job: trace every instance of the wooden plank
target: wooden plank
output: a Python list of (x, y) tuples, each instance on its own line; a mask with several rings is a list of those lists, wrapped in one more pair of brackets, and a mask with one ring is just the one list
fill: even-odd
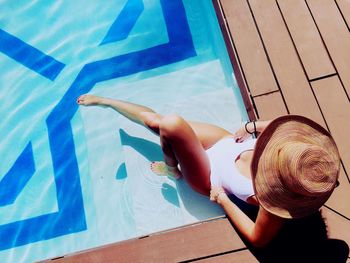
[(247, 248), (245, 250), (234, 252), (227, 254), (214, 257), (212, 257), (201, 260), (196, 261), (196, 262), (205, 263), (243, 263), (241, 262), (248, 263), (257, 263), (258, 261)]
[(212, 0), (213, 5), (215, 9), (218, 20), (224, 39), (229, 56), (232, 64), (235, 77), (237, 81), (247, 113), (250, 120), (256, 120), (256, 116), (247, 85), (243, 72), (242, 68), (239, 62), (238, 55), (236, 52), (230, 32), (224, 15), (224, 11), (221, 5), (220, 0)]
[(336, 0), (336, 2), (347, 24), (348, 29), (350, 30), (350, 1), (348, 0)]
[(154, 235), (141, 239), (127, 241), (80, 253), (66, 256), (55, 260), (55, 262), (83, 262), (85, 263), (92, 262), (176, 262), (198, 258), (210, 255), (214, 255), (244, 248), (245, 246), (227, 219), (218, 219), (211, 221), (202, 223)]
[(264, 42), (275, 73), (288, 108), (290, 113), (303, 115), (312, 119), (324, 126), (325, 126), (322, 116), (312, 92), (311, 88), (305, 74), (284, 22), (275, 0), (267, 0), (263, 1), (257, 0), (250, 0), (249, 2), (256, 20)]
[(326, 203), (326, 205), (341, 214), (347, 217), (348, 218), (350, 218), (350, 184), (348, 179), (344, 171), (345, 170), (341, 168), (339, 178), (339, 185), (334, 191), (329, 199)]
[(250, 93), (254, 96), (278, 90), (278, 88), (261, 41), (252, 16), (248, 6), (245, 0), (221, 0), (221, 4), (224, 10), (224, 12), (233, 40), (241, 65)]
[(350, 104), (348, 100), (340, 82), (338, 76), (331, 77), (312, 82), (313, 89), (325, 118), (328, 125), (330, 131), (336, 142), (339, 149), (340, 154), (345, 167), (345, 170), (349, 175), (350, 171), (350, 136), (349, 138), (350, 131), (350, 127), (349, 123), (350, 117)]
[(337, 71), (345, 87), (348, 96), (350, 96), (350, 76), (349, 72), (350, 66), (350, 35), (347, 27), (334, 1), (324, 0), (307, 0), (310, 9), (315, 19), (317, 25), (321, 33), (323, 39), (334, 63)]
[(305, 69), (309, 80), (315, 79), (335, 73), (335, 70), (329, 57), (315, 24), (304, 0), (278, 0), (278, 4), (285, 20), (288, 28)]
[(284, 103), (281, 95), (280, 92), (273, 92), (275, 93), (271, 93), (253, 98), (256, 108), (258, 113), (259, 119), (266, 120), (274, 119), (275, 118), (288, 113)]

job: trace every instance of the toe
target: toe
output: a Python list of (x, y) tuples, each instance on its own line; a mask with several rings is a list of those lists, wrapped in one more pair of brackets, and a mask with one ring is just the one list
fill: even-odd
[(77, 102), (78, 104), (82, 104), (84, 100), (85, 95), (82, 95), (77, 98)]

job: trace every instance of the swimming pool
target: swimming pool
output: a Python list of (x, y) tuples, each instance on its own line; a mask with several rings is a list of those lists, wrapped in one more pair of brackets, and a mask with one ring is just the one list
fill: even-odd
[(183, 180), (177, 181), (153, 175), (148, 162), (161, 159), (161, 151), (156, 137), (109, 109), (93, 107), (79, 108), (75, 101), (81, 93), (91, 93), (130, 101), (148, 106), (162, 113), (178, 112), (187, 118), (218, 124), (232, 131), (247, 117), (232, 70), (212, 4), (210, 0), (172, 0), (74, 1), (44, 1), (38, 2), (1, 0), (0, 27), (1, 102), (0, 111), (1, 122), (0, 211), (0, 257), (3, 262), (28, 262), (65, 255), (70, 253), (167, 229), (221, 215), (222, 211), (204, 197), (192, 191)]

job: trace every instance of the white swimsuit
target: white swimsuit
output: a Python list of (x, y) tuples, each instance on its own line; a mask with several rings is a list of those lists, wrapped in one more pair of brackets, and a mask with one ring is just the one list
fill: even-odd
[(240, 199), (246, 202), (249, 197), (254, 195), (253, 185), (251, 180), (240, 173), (235, 164), (235, 161), (240, 154), (245, 151), (254, 149), (256, 139), (250, 139), (245, 141), (241, 143), (236, 143), (234, 137), (225, 137), (219, 141), (214, 145), (206, 151), (209, 158), (211, 168), (211, 172), (210, 179), (212, 185), (222, 187), (229, 193), (233, 194)]

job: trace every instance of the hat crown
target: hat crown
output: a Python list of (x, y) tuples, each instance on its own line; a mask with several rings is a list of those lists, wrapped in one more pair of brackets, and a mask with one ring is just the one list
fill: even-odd
[(266, 210), (273, 214), (285, 218), (300, 218), (311, 214), (315, 212), (328, 200), (334, 189), (339, 176), (340, 162), (339, 152), (335, 143), (330, 133), (320, 125), (305, 117), (296, 115), (286, 115), (275, 119), (269, 124), (259, 136), (256, 143), (253, 157), (251, 167), (254, 189), (260, 205)]
[(317, 145), (301, 142), (290, 142), (281, 147), (278, 154), (279, 162), (279, 176), (284, 185), (292, 192), (302, 195), (312, 197), (322, 196), (332, 191), (336, 183), (337, 176), (333, 176), (337, 173), (337, 166), (331, 155), (323, 148)]

